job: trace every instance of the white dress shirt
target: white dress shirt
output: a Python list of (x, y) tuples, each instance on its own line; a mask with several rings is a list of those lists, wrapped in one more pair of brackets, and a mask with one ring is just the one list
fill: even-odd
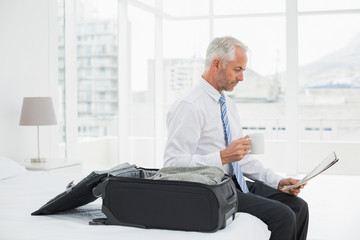
[[(219, 99), (221, 94), (205, 80), (201, 79), (197, 85), (192, 89), (188, 95), (174, 103), (169, 110), (167, 118), (168, 134), (168, 140), (164, 155), (164, 166), (181, 166), (185, 167), (194, 166), (216, 166), (223, 169), (226, 174), (232, 173), (231, 164), (222, 164), (220, 155), (220, 151), (226, 148), (225, 138), (222, 123)], [(252, 155), (250, 153), (238, 163), (245, 177), (254, 180), (259, 180), (272, 187), (277, 189), (279, 181), (284, 178), (276, 174), (270, 169), (264, 167), (261, 162)], [(243, 136), (240, 118), (236, 106), (230, 97), (226, 96), (227, 112), (233, 141)]]

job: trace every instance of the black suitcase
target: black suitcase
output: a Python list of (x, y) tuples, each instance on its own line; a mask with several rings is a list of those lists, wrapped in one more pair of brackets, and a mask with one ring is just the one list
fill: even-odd
[[(106, 215), (107, 219), (94, 219), (93, 224), (100, 223), (104, 224), (117, 225), (132, 226), (144, 228), (154, 228), (180, 230), (208, 232), (214, 232), (225, 227), (228, 220), (233, 219), (237, 210), (237, 202), (236, 189), (233, 182), (226, 174), (224, 178), (219, 184), (209, 185), (194, 182), (144, 179), (140, 177), (144, 174), (139, 174), (140, 178), (118, 177), (111, 177), (105, 180), (101, 186), (101, 195), (103, 199), (102, 212)], [(154, 170), (141, 168), (140, 171), (145, 172)]]
[(159, 169), (144, 169), (125, 163), (106, 171), (94, 171), (77, 184), (70, 183), (65, 191), (52, 199), (31, 215), (43, 215), (54, 214), (76, 208), (91, 202), (101, 196), (103, 200), (102, 211), (107, 218), (94, 219), (90, 224), (120, 225), (137, 227), (209, 232), (214, 232), (225, 227), (228, 220), (234, 219), (237, 208), (236, 188), (232, 180), (226, 174), (219, 184), (209, 185), (196, 182), (182, 181), (158, 180), (150, 179), (157, 173)]

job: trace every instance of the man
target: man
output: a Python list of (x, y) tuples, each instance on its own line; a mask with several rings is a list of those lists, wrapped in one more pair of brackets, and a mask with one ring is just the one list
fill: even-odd
[[(206, 56), (204, 73), (199, 82), (188, 95), (173, 104), (168, 113), (168, 140), (164, 156), (164, 166), (216, 166), (222, 169), (232, 177), (237, 187), (238, 203), (238, 211), (248, 213), (257, 217), (267, 224), (271, 234), (271, 239), (281, 240), (306, 239), (309, 215), (307, 203), (297, 196), (303, 186), (286, 191), (281, 191), (284, 186), (297, 183), (299, 179), (283, 178), (271, 170), (266, 168), (253, 155), (248, 155), (248, 151), (251, 147), (250, 142), (243, 134), (237, 109), (233, 101), (222, 92), (227, 91), (232, 91), (237, 84), (243, 80), (243, 76), (247, 63), (247, 47), (237, 39), (231, 37), (215, 38), (209, 45)], [(255, 181), (256, 182), (245, 182), (243, 176)]]

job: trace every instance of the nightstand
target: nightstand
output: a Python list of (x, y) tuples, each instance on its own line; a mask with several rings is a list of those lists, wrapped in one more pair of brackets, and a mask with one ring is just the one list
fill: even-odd
[(26, 160), (22, 163), (28, 171), (52, 171), (68, 173), (82, 173), (82, 162), (78, 160), (60, 159), (48, 159), (47, 162), (35, 163), (30, 162), (30, 160)]

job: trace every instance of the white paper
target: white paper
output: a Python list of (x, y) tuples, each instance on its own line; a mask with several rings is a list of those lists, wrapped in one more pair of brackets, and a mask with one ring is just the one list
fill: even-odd
[(296, 184), (292, 185), (285, 186), (282, 190), (288, 190), (294, 188), (296, 188), (306, 183), (311, 179), (323, 172), (332, 166), (339, 160), (336, 155), (335, 152), (333, 152), (330, 154), (317, 166), (302, 179)]

